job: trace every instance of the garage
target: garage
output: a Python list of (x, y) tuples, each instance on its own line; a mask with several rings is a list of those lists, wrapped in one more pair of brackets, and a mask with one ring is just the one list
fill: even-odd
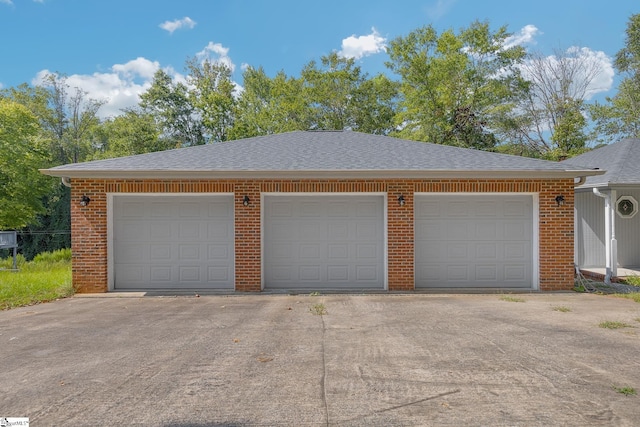
[(204, 289), (234, 289), (234, 226), (233, 195), (186, 195), (182, 196), (136, 195), (119, 195), (113, 197), (113, 241), (112, 245), (113, 281), (115, 290)]
[(534, 196), (520, 194), (440, 195), (415, 195), (415, 262), (416, 288), (532, 288), (536, 286), (534, 279)]
[(264, 289), (315, 289), (319, 290), (368, 289), (385, 289), (384, 195), (264, 195), (264, 250)]

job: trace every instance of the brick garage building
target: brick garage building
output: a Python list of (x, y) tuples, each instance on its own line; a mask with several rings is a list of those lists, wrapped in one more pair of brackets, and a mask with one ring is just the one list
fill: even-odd
[(398, 291), (447, 289), (564, 290), (573, 287), (573, 190), (575, 178), (602, 173), (565, 164), (353, 132), (300, 131), (114, 159), (66, 165), (41, 171), (71, 184), (73, 283), (79, 292), (142, 290), (379, 290)]

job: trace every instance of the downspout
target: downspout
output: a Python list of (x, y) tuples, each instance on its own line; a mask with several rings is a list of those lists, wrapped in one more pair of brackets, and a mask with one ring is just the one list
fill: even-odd
[(611, 247), (612, 240), (611, 235), (611, 199), (610, 194), (604, 194), (600, 192), (598, 188), (593, 188), (593, 193), (597, 196), (601, 197), (605, 199), (605, 276), (604, 280), (605, 284), (611, 284), (612, 270), (611, 256), (612, 252)]
[(64, 186), (71, 188), (71, 181), (69, 177), (63, 177), (65, 176), (61, 177), (61, 181)]
[(611, 215), (610, 213), (611, 221), (611, 261), (612, 277), (617, 277), (617, 251), (616, 228), (615, 226), (616, 222), (616, 212), (615, 214), (617, 195), (616, 190), (610, 189), (611, 209)]
[(578, 181), (574, 181), (574, 187), (578, 187), (582, 185), (586, 182), (586, 176), (580, 176), (579, 178), (578, 176)]

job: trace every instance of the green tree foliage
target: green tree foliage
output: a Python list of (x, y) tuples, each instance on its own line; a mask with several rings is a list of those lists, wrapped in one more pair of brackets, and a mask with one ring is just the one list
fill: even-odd
[(498, 142), (493, 130), (498, 117), (513, 109), (526, 86), (520, 76), (517, 67), (525, 56), (524, 48), (517, 46), (507, 46), (506, 41), (510, 35), (504, 26), (493, 32), (489, 27), (489, 23), (476, 22), (456, 33), (450, 29), (440, 34), (431, 26), (424, 27), (391, 41), (388, 51), (390, 59), (386, 65), (401, 77), (400, 90), (402, 97), (395, 123), (402, 128), (397, 135), (406, 138), (443, 144), (491, 150)]
[(627, 23), (625, 46), (616, 54), (614, 65), (617, 70), (625, 76), (619, 85), (617, 95), (606, 98), (607, 104), (595, 103), (590, 110), (591, 116), (595, 123), (595, 132), (601, 142), (608, 142), (623, 138), (640, 138), (640, 14), (633, 14)]
[(396, 96), (396, 86), (383, 75), (379, 75), (372, 79), (356, 65), (354, 59), (340, 57), (335, 52), (321, 58), (321, 67), (313, 60), (305, 66), (301, 73), (305, 95), (311, 114), (311, 126), (318, 129), (337, 130), (347, 129), (378, 134), (387, 134), (394, 128), (393, 119)]
[(24, 106), (8, 99), (0, 99), (0, 229), (20, 229), (35, 220), (37, 214), (44, 212), (42, 197), (50, 188), (48, 179), (39, 173), (38, 169), (46, 166), (48, 160), (46, 151), (42, 146), (42, 141), (38, 138), (40, 129), (37, 118)]
[(50, 144), (50, 150), (54, 164), (76, 163), (86, 160), (91, 154), (93, 133), (99, 125), (98, 111), (104, 102), (88, 98), (86, 92), (78, 88), (71, 89), (67, 82), (66, 76), (54, 73), (46, 76), (44, 83), (40, 90), (46, 90), (47, 108), (39, 113), (40, 122)]
[(236, 100), (234, 96), (235, 86), (232, 79), (230, 68), (224, 64), (207, 60), (199, 61), (195, 57), (187, 61), (187, 68), (189, 72), (188, 79), (191, 88), (189, 92), (192, 103), (201, 119), (209, 142), (219, 142), (228, 140), (228, 131), (233, 125)]
[(122, 115), (107, 120), (103, 122), (100, 128), (100, 143), (93, 155), (93, 159), (101, 159), (126, 156), (158, 151), (176, 148), (175, 142), (170, 139), (160, 137), (160, 131), (154, 119), (150, 114), (134, 109), (125, 110)]
[(236, 105), (234, 125), (230, 131), (230, 139), (234, 139), (287, 132), (297, 130), (308, 130), (311, 126), (311, 114), (304, 97), (302, 80), (287, 76), (282, 70), (273, 78), (268, 77), (262, 68), (256, 68), (248, 67), (243, 74), (243, 80), (244, 88), (239, 97)]
[(152, 116), (161, 130), (163, 137), (170, 139), (177, 145), (184, 146), (202, 145), (206, 143), (205, 135), (206, 131), (201, 118), (198, 114), (186, 84), (179, 82), (174, 82), (171, 77), (164, 70), (158, 70), (155, 74), (151, 85), (147, 91), (140, 95), (140, 106), (144, 112)]

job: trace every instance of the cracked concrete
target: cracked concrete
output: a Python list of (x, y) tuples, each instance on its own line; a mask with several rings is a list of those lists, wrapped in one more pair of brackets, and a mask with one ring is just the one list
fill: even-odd
[[(599, 426), (632, 426), (640, 423), (640, 396), (624, 396), (614, 388), (633, 387), (640, 392), (640, 303), (608, 296), (562, 293), (517, 295), (526, 302), (504, 301), (500, 295), (275, 295), (143, 296), (139, 294), (113, 294), (103, 297), (76, 297), (51, 303), (0, 312), (0, 348), (1, 372), (0, 417), (29, 417), (32, 425), (257, 426), (414, 426), (418, 425)], [(597, 326), (604, 320), (624, 322), (632, 327), (612, 330)], [(322, 316), (312, 313), (314, 304), (323, 304), (327, 312)]]

